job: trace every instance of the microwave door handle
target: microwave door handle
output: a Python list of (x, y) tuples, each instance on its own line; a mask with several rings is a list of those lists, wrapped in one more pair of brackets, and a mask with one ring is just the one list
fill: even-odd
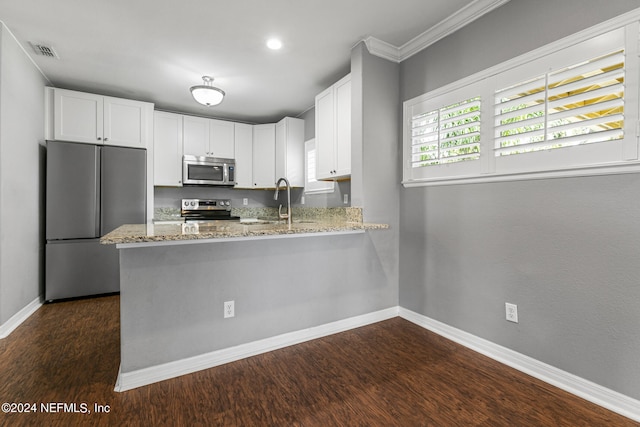
[(229, 175), (228, 164), (225, 163), (223, 167), (223, 182), (228, 183), (229, 181)]

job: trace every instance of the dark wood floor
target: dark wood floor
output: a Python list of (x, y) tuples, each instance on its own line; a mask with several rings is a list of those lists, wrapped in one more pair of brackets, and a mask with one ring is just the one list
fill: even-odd
[[(0, 402), (37, 403), (38, 413), (0, 413), (0, 426), (73, 426), (77, 425), (164, 426), (634, 426), (640, 425), (491, 360), (399, 318), (394, 319), (122, 393), (113, 392), (119, 365), (119, 296), (46, 304), (7, 338), (0, 341)], [(57, 403), (77, 404), (76, 410), (92, 413), (42, 413), (40, 404), (64, 410)], [(109, 406), (110, 413), (94, 413), (94, 404)]]

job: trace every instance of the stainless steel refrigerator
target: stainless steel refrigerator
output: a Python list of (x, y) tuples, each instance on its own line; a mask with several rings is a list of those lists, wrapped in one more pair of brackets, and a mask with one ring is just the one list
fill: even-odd
[(146, 150), (141, 149), (52, 141), (47, 141), (46, 233), (45, 270), (45, 301), (119, 292), (119, 254), (114, 245), (100, 245), (99, 238), (123, 224), (144, 223), (146, 218)]

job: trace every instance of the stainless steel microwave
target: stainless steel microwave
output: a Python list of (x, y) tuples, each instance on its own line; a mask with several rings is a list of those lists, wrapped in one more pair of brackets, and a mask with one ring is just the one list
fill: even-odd
[(201, 156), (183, 155), (183, 185), (227, 186), (231, 187), (235, 185), (235, 160), (231, 159), (207, 157)]

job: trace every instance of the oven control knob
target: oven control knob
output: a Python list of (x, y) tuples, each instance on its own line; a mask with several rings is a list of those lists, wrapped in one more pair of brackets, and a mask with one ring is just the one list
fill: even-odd
[(192, 206), (196, 206), (196, 202), (195, 201), (191, 201), (190, 204)]

